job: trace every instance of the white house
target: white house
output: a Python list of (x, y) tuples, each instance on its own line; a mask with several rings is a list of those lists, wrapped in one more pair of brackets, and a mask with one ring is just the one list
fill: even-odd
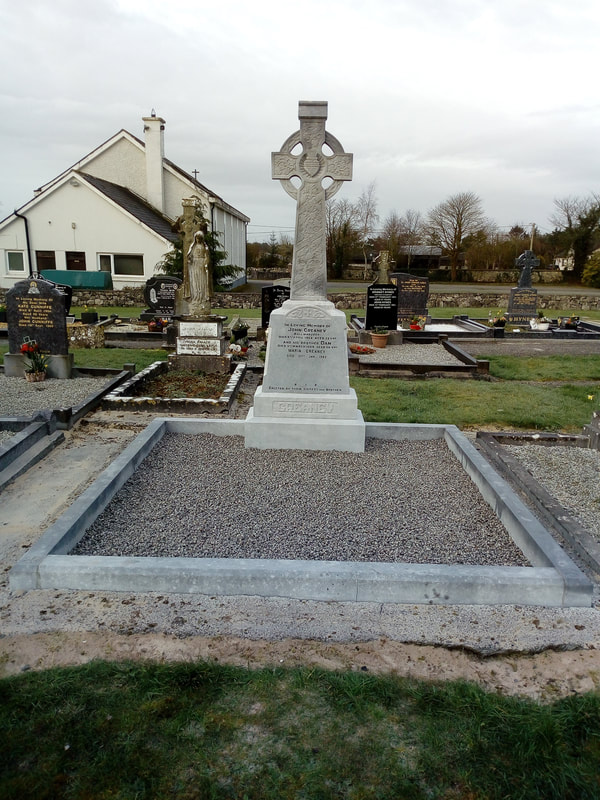
[(239, 274), (233, 285), (244, 283), (246, 267), (246, 238), (248, 218), (164, 156), (164, 138), (165, 120), (153, 114), (144, 118), (144, 142), (123, 129), (53, 180), (36, 190), (31, 200), (0, 223), (0, 286), (6, 288), (34, 273), (48, 270), (86, 271), (97, 275), (70, 276), (75, 284), (100, 285), (101, 280), (110, 287), (111, 281), (97, 273), (110, 273), (113, 288), (142, 284), (155, 273), (155, 266), (177, 238), (174, 223), (182, 213), (182, 198), (199, 198), (212, 230), (221, 234), (219, 242), (228, 255), (226, 262), (239, 267)]

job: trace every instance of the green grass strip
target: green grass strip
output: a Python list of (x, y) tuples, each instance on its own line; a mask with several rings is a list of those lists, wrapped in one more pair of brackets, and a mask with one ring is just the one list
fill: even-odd
[(251, 800), (342, 798), (386, 800), (440, 798), (587, 800), (600, 796), (600, 694), (571, 697), (548, 705), (492, 694), (466, 683), (434, 684), (354, 672), (330, 672), (320, 669), (265, 669), (252, 671), (209, 663), (167, 665), (93, 662), (82, 667), (31, 672), (0, 681), (0, 733), (3, 742), (0, 775), (3, 800), (66, 798), (119, 798), (126, 800), (153, 798), (245, 798)]

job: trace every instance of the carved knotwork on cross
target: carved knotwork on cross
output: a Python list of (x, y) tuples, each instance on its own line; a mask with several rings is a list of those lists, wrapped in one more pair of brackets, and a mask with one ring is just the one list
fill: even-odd
[[(326, 227), (325, 202), (341, 188), (342, 182), (352, 180), (352, 154), (345, 153), (341, 144), (335, 137), (324, 130), (327, 117), (327, 102), (316, 101), (308, 102), (300, 101), (299, 106), (300, 129), (287, 138), (279, 152), (272, 153), (272, 178), (280, 181), (285, 191), (297, 201), (295, 239), (291, 286), (291, 299), (327, 300)], [(300, 179), (300, 186), (293, 185), (292, 178)], [(323, 181), (329, 179), (333, 182), (325, 188)], [(332, 154), (327, 153), (323, 148), (328, 148)]]

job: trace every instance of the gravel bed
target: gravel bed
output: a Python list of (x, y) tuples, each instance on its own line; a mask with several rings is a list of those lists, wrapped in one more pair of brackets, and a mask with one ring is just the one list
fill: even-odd
[(443, 441), (399, 442), (368, 440), (365, 454), (311, 451), (245, 450), (243, 438), (168, 433), (96, 520), (72, 553), (90, 555), (251, 558), (497, 565), (528, 565), (527, 561)]
[(561, 446), (554, 447), (535, 445), (504, 445), (509, 453), (519, 460), (538, 482), (586, 528), (589, 532), (600, 540), (600, 451), (575, 447)]
[(450, 353), (440, 344), (420, 344), (407, 343), (400, 345), (389, 345), (384, 348), (377, 348), (375, 353), (367, 355), (360, 355), (361, 362), (372, 363), (417, 364), (440, 366), (459, 366), (463, 363)]
[(68, 408), (76, 405), (95, 392), (99, 391), (108, 379), (104, 377), (79, 377), (68, 379), (48, 379), (39, 383), (28, 383), (23, 377), (10, 377), (0, 374), (0, 417), (30, 416), (42, 410), (49, 409)]

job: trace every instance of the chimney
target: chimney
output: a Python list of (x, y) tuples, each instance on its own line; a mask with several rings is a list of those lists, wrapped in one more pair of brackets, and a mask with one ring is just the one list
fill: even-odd
[(143, 117), (145, 140), (146, 180), (146, 187), (147, 201), (162, 213), (164, 213), (164, 186), (163, 169), (164, 147), (164, 134), (165, 120), (157, 116), (153, 108), (150, 117)]

